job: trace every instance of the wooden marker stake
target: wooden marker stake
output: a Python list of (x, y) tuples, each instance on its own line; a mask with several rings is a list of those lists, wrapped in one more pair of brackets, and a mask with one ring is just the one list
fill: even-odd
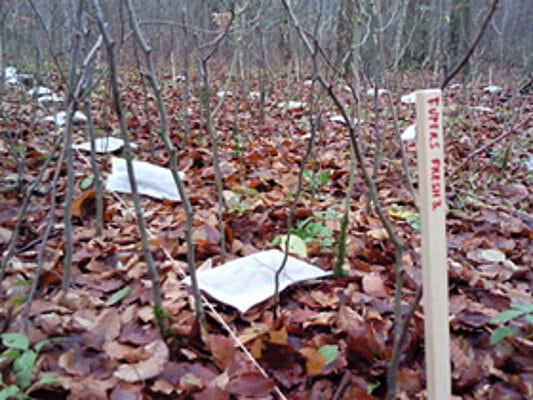
[(422, 244), (423, 294), (425, 333), (425, 351), (428, 400), (449, 400), (451, 396), (451, 384), (449, 338), (448, 285), (445, 219), (446, 209), (444, 174), (444, 148), (442, 122), (442, 98), (440, 89), (418, 90), (416, 97), (418, 166), (420, 201)]

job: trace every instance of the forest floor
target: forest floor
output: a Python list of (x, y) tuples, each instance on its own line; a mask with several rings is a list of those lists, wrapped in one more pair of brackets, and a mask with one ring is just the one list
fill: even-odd
[[(358, 166), (351, 201), (347, 242), (346, 276), (293, 285), (281, 293), (281, 317), (274, 319), (272, 299), (262, 302), (243, 313), (208, 296), (206, 329), (197, 327), (190, 288), (179, 281), (186, 275), (185, 213), (181, 203), (142, 197), (141, 202), (159, 275), (164, 308), (168, 313), (170, 334), (162, 340), (153, 320), (152, 285), (129, 195), (106, 192), (104, 234), (95, 236), (94, 190), (89, 153), (74, 151), (75, 185), (72, 284), (66, 295), (61, 289), (65, 245), (63, 215), (67, 175), (63, 169), (57, 189), (51, 187), (57, 156), (45, 170), (43, 180), (32, 195), (10, 263), (0, 288), (0, 333), (23, 331), (22, 317), (43, 236), (53, 211), (56, 219), (45, 245), (36, 295), (29, 309), (28, 339), (31, 346), (46, 339), (35, 361), (32, 381), (23, 385), (28, 395), (44, 399), (210, 399), (279, 398), (279, 391), (288, 399), (377, 399), (385, 397), (387, 364), (391, 355), (394, 322), (395, 250), (375, 213), (367, 208), (368, 191)], [(533, 337), (532, 310), (533, 220), (532, 213), (533, 95), (504, 89), (493, 95), (480, 84), (465, 95), (460, 85), (444, 90), (444, 113), (447, 196), (447, 225), (452, 387), (456, 399), (524, 399), (533, 398)], [(277, 104), (289, 100), (309, 103), (311, 87), (278, 79), (267, 90), (264, 122), (259, 122), (258, 101), (242, 91), (226, 98), (214, 121), (227, 206), (225, 210), (228, 261), (274, 247), (275, 236), (286, 233), (286, 215), (292, 203), (312, 124), (307, 105), (287, 110)], [(322, 115), (312, 156), (303, 175), (303, 192), (295, 209), (294, 232), (306, 242), (307, 262), (326, 270), (332, 270), (350, 166), (348, 137), (344, 126), (330, 119), (338, 113), (325, 93), (316, 89), (317, 106)], [(211, 143), (205, 129), (198, 97), (190, 95), (190, 135), (184, 141), (183, 84), (166, 77), (162, 82), (171, 139), (178, 148), (178, 161), (194, 211), (194, 236), (197, 263), (219, 265), (221, 252)], [(1, 105), (4, 115), (0, 129), (0, 252), (6, 251), (24, 198), (16, 187), (18, 157), (24, 165), (19, 176), (26, 187), (35, 180), (54, 142), (54, 125), (41, 120), (52, 111), (40, 106), (16, 86), (8, 86)], [(406, 309), (413, 301), (421, 281), (419, 221), (413, 199), (407, 187), (393, 118), (384, 95), (378, 98), (379, 116), (375, 119), (373, 98), (363, 96), (361, 106), (360, 137), (370, 170), (373, 166), (374, 127), (377, 120), (383, 140), (383, 153), (376, 176), (380, 200), (404, 246), (405, 279), (402, 296)], [(150, 97), (150, 123), (145, 116), (142, 85), (133, 74), (123, 78), (121, 89), (126, 118), (137, 159), (169, 167), (168, 155), (160, 139), (154, 139), (155, 159), (151, 157), (149, 135), (159, 125), (154, 98)], [(423, 309), (420, 305), (413, 317), (400, 362), (398, 394), (401, 399), (424, 398), (425, 378)], [(98, 86), (91, 100), (93, 123), (100, 135), (112, 135), (119, 128), (105, 86)], [(0, 389), (18, 384), (13, 359), (20, 359), (24, 346), (10, 359), (7, 338), (0, 347)], [(415, 79), (405, 79), (400, 90), (392, 95), (402, 129), (415, 122), (415, 105), (400, 103), (399, 97), (417, 88)], [(405, 142), (409, 173), (416, 185), (416, 143)], [(221, 324), (221, 318), (267, 373), (265, 377)], [(100, 154), (97, 159), (104, 181), (109, 173), (111, 154)], [(74, 126), (73, 143), (86, 141), (84, 125)], [(508, 322), (494, 323), (490, 319), (507, 310), (515, 310)], [(491, 344), (491, 333), (504, 326), (510, 335)], [(221, 100), (215, 95), (224, 85), (216, 83), (212, 89), (212, 109)], [(351, 105), (351, 95), (338, 87), (339, 98)], [(30, 386), (47, 374), (56, 377)], [(54, 194), (58, 207), (49, 210)]]

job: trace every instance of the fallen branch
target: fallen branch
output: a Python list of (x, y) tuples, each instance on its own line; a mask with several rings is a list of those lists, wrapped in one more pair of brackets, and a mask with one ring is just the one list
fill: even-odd
[(455, 175), (472, 159), (477, 155), (483, 152), (506, 137), (514, 133), (520, 128), (527, 125), (531, 120), (531, 118), (527, 118), (526, 120), (519, 123), (515, 125), (495, 138), (487, 142), (483, 145), (474, 151), (467, 155), (465, 159), (450, 173), (450, 177)]

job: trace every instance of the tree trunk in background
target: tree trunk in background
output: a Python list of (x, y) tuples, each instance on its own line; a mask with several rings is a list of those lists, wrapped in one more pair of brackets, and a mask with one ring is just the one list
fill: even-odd
[(446, 0), (432, 0), (432, 6), (431, 6), (433, 14), (432, 19), (433, 22), (432, 33), (430, 37), (431, 43), (428, 50), (429, 52), (429, 62), (434, 66), (434, 70), (437, 71), (441, 68), (444, 61), (443, 52), (443, 45), (445, 44), (446, 10)]
[(400, 66), (410, 69), (420, 64), (424, 60), (420, 53), (425, 53), (425, 49), (421, 49), (421, 44), (418, 38), (424, 34), (423, 27), (423, 16), (417, 0), (406, 0), (406, 16), (404, 24), (404, 30), (402, 34), (402, 39), (401, 43), (403, 47), (402, 57), (400, 61)]
[[(466, 52), (470, 46), (470, 42), (472, 23), (471, 3), (469, 1), (465, 2), (464, 0), (452, 0), (449, 33), (449, 38), (448, 45), (450, 61), (449, 68), (452, 68), (461, 58)], [(470, 63), (468, 60), (462, 71), (463, 77), (469, 76)]]
[(6, 59), (6, 51), (5, 44), (6, 46), (5, 33), (5, 25), (7, 10), (3, 1), (0, 5), (0, 66), (1, 70), (0, 83), (0, 95), (3, 93), (5, 76), (4, 77), (7, 60)]
[(290, 37), (289, 27), (287, 19), (285, 19), (280, 23), (279, 30), (280, 34), (279, 38), (278, 47), (280, 54), (281, 61), (283, 65), (289, 65), (292, 58), (292, 53)]
[(407, 12), (409, 0), (401, 0), (401, 3), (398, 18), (398, 24), (396, 30), (396, 35), (394, 45), (394, 58), (395, 56), (394, 65), (394, 69), (398, 69), (397, 68), (403, 58), (405, 51), (404, 34), (405, 24), (407, 16)]
[(341, 0), (337, 18), (336, 45), (336, 65), (338, 69), (346, 74), (349, 72), (350, 66), (354, 55), (352, 51), (352, 47), (354, 31), (354, 12), (356, 5), (353, 0)]

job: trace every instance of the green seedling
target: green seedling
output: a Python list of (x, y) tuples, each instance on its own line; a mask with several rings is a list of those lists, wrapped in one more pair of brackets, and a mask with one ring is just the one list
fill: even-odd
[(317, 192), (326, 185), (328, 184), (330, 177), (329, 173), (325, 171), (315, 172), (307, 169), (303, 172), (303, 176), (310, 190), (313, 194)]
[(238, 216), (242, 216), (250, 209), (251, 205), (251, 198), (259, 193), (256, 189), (243, 186), (237, 186), (232, 188), (235, 194), (231, 196), (228, 200), (229, 210), (230, 212), (238, 214)]
[(367, 393), (371, 395), (380, 385), (380, 384), (378, 381), (377, 383), (369, 384), (367, 387)]
[(95, 177), (93, 173), (91, 173), (81, 181), (80, 186), (80, 187), (82, 190), (86, 190), (88, 188), (93, 184)]
[[(510, 309), (502, 312), (495, 316), (489, 322), (495, 324), (507, 323), (513, 320), (524, 318), (528, 324), (533, 325), (533, 303), (527, 304), (512, 303)], [(493, 331), (490, 338), (490, 344), (494, 345), (500, 342), (506, 338), (515, 335), (517, 332), (517, 328), (509, 326), (500, 326)]]
[(9, 303), (14, 306), (22, 305), (26, 303), (28, 298), (27, 293), (32, 284), (30, 280), (19, 279), (9, 286), (12, 292), (9, 298)]
[(412, 228), (417, 231), (421, 231), (421, 225), (420, 216), (418, 212), (409, 211), (408, 207), (396, 204), (392, 204), (389, 209), (389, 213), (392, 217), (406, 221), (408, 225)]
[(330, 207), (326, 212), (314, 212), (312, 216), (298, 222), (291, 232), (299, 237), (306, 242), (311, 241), (316, 239), (320, 240), (320, 244), (323, 248), (331, 246), (334, 242), (332, 230), (325, 225), (323, 221), (328, 220), (334, 220), (339, 218)]
[(298, 128), (302, 131), (310, 131), (311, 129), (311, 123), (308, 116), (302, 116), (298, 123)]
[(20, 333), (5, 333), (0, 336), (2, 340), (2, 344), (6, 349), (0, 356), (0, 361), (12, 361), (12, 368), (15, 378), (16, 384), (6, 384), (0, 375), (0, 400), (11, 398), (23, 399), (32, 398), (28, 395), (32, 391), (32, 386), (42, 385), (48, 385), (58, 383), (55, 377), (48, 375), (43, 376), (33, 385), (32, 384), (34, 370), (37, 357), (44, 345), (48, 343), (48, 340), (44, 340), (36, 344), (31, 348), (27, 337)]

